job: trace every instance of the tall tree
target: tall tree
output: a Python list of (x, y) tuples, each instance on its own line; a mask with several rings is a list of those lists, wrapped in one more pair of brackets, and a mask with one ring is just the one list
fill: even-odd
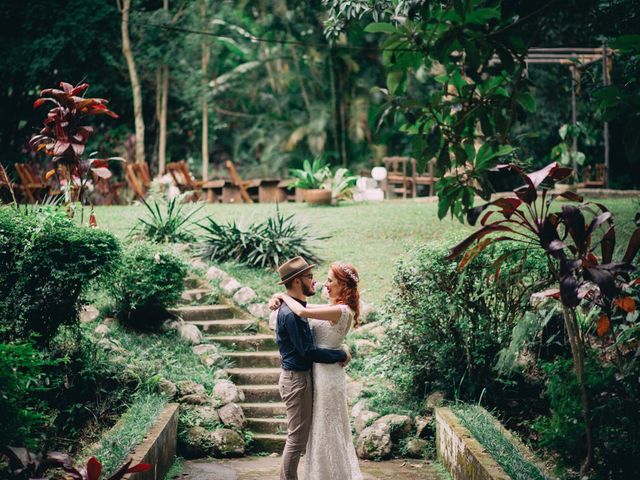
[(129, 32), (129, 19), (131, 7), (131, 0), (116, 0), (119, 9), (122, 15), (121, 29), (122, 39), (122, 50), (127, 63), (131, 84), (133, 97), (135, 130), (136, 143), (135, 148), (135, 153), (136, 163), (142, 163), (145, 161), (144, 144), (144, 139), (145, 129), (143, 116), (141, 88), (131, 47)]
[[(159, 79), (160, 81), (158, 86), (160, 90), (159, 129), (158, 165), (158, 175), (162, 175), (164, 173), (166, 166), (166, 151), (167, 129), (167, 114), (168, 104), (169, 82), (169, 69), (165, 60), (159, 67)], [(169, 0), (163, 0), (163, 9), (168, 17), (169, 7)]]
[[(210, 51), (207, 37), (202, 35), (202, 54), (201, 63), (202, 67), (201, 80), (202, 112), (202, 176), (203, 180), (208, 180), (209, 160), (208, 135), (208, 104), (207, 73), (210, 56)], [(204, 32), (207, 26), (206, 18), (207, 10), (207, 0), (201, 0), (201, 27)]]

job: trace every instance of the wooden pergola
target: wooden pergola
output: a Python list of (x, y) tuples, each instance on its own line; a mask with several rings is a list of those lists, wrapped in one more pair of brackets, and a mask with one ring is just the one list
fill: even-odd
[[(575, 127), (577, 121), (577, 89), (580, 82), (579, 69), (584, 68), (596, 62), (602, 62), (602, 82), (604, 86), (610, 85), (610, 75), (614, 51), (604, 45), (599, 48), (573, 47), (539, 48), (540, 47), (530, 48), (525, 59), (527, 66), (539, 64), (557, 64), (569, 66), (572, 78), (571, 90), (572, 94), (572, 123)], [(605, 121), (603, 134), (604, 138), (604, 163), (605, 167), (604, 182), (605, 189), (609, 187), (609, 123)], [(574, 136), (572, 148), (577, 152), (577, 140)], [(577, 166), (574, 159), (573, 169), (577, 172)]]

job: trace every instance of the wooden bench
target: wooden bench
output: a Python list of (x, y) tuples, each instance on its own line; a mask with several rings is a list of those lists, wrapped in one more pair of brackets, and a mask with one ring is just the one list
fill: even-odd
[(577, 187), (588, 188), (603, 188), (605, 185), (605, 178), (606, 168), (605, 164), (595, 164), (595, 179), (591, 180), (592, 172), (592, 166), (587, 165), (583, 169), (583, 182), (579, 183)]

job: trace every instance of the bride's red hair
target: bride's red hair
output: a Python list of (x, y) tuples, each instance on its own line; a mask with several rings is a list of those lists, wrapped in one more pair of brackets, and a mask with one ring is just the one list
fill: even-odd
[(330, 268), (334, 276), (341, 286), (341, 291), (340, 296), (336, 298), (336, 303), (348, 305), (354, 313), (354, 328), (359, 327), (360, 303), (360, 297), (358, 289), (359, 275), (357, 271), (353, 265), (346, 263), (333, 263)]

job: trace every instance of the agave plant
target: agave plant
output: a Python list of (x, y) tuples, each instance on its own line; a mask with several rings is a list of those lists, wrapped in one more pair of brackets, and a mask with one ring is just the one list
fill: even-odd
[(312, 163), (307, 160), (303, 161), (303, 169), (290, 169), (289, 171), (291, 176), (297, 180), (289, 188), (314, 189), (320, 189), (324, 188), (326, 180), (331, 177), (331, 172), (329, 168), (320, 157), (314, 159)]
[(179, 198), (174, 196), (166, 205), (166, 209), (162, 208), (160, 202), (154, 199), (150, 202), (143, 200), (145, 206), (148, 214), (146, 218), (138, 218), (137, 222), (130, 232), (130, 236), (137, 234), (155, 243), (184, 242), (191, 242), (196, 240), (196, 236), (193, 231), (192, 228), (196, 221), (192, 219), (202, 208), (202, 204), (187, 211), (184, 210), (184, 206), (178, 203)]
[[(590, 419), (589, 398), (584, 378), (585, 350), (585, 338), (577, 321), (576, 308), (583, 303), (589, 309), (598, 308), (602, 313), (598, 319), (597, 331), (603, 335), (607, 333), (613, 314), (623, 306), (628, 310), (632, 307), (627, 293), (639, 280), (632, 281), (630, 274), (635, 268), (632, 263), (640, 247), (640, 228), (635, 229), (620, 260), (613, 261), (616, 238), (615, 227), (611, 213), (600, 203), (583, 202), (583, 198), (572, 192), (556, 194), (550, 193), (551, 186), (573, 174), (571, 170), (555, 162), (538, 171), (528, 174), (516, 165), (501, 165), (495, 168), (499, 171), (511, 170), (521, 176), (526, 184), (514, 190), (512, 196), (498, 199), (473, 208), (468, 212), (467, 219), (472, 226), (480, 219), (480, 228), (454, 247), (447, 258), (453, 259), (463, 254), (459, 266), (460, 270), (490, 244), (506, 240), (519, 241), (524, 248), (542, 248), (547, 256), (556, 287), (535, 295), (558, 299), (561, 304), (576, 374), (581, 391), (582, 412), (585, 424), (586, 456), (581, 468), (582, 474), (588, 470), (593, 460), (592, 429)], [(575, 204), (564, 204), (559, 211), (552, 211), (553, 203), (559, 196)], [(499, 261), (496, 266), (496, 276), (500, 268)], [(604, 229), (603, 235), (596, 235)]]
[[(124, 160), (116, 157), (104, 159), (94, 158), (83, 159), (86, 143), (94, 131), (93, 127), (84, 124), (87, 116), (106, 115), (118, 119), (118, 115), (107, 108), (107, 100), (99, 98), (87, 98), (79, 96), (89, 88), (89, 84), (85, 83), (75, 86), (65, 82), (60, 82), (60, 89), (51, 88), (42, 90), (39, 99), (35, 101), (33, 107), (38, 108), (46, 102), (51, 102), (55, 105), (49, 111), (43, 127), (38, 134), (32, 136), (29, 142), (31, 148), (35, 151), (42, 151), (51, 158), (55, 167), (46, 174), (47, 179), (54, 175), (57, 169), (63, 166), (68, 185), (74, 185), (73, 177), (80, 179), (80, 187), (76, 188), (77, 194), (76, 200), (81, 200), (81, 196), (84, 189), (84, 180), (90, 171), (101, 178), (108, 178), (112, 175), (108, 168), (108, 160)], [(73, 200), (69, 191), (68, 200)]]
[(217, 222), (210, 217), (207, 224), (200, 225), (207, 232), (201, 254), (212, 260), (230, 260), (239, 262), (255, 268), (278, 267), (284, 260), (297, 256), (301, 256), (312, 262), (317, 262), (321, 260), (313, 253), (311, 246), (313, 242), (330, 238), (326, 236), (315, 237), (311, 235), (307, 226), (301, 226), (293, 221), (293, 215), (286, 217), (277, 209), (275, 216), (267, 218), (264, 222), (260, 222), (249, 225), (246, 229), (240, 228), (234, 221), (223, 224)]
[[(8, 458), (11, 472), (15, 478), (23, 480), (48, 480), (48, 470), (63, 469), (72, 480), (100, 480), (102, 473), (102, 465), (94, 456), (89, 459), (86, 466), (75, 466), (69, 454), (58, 452), (49, 452), (44, 455), (33, 453), (24, 448), (4, 447), (1, 452)], [(105, 480), (119, 480), (129, 473), (143, 472), (150, 469), (151, 465), (147, 463), (141, 463), (131, 467), (132, 460), (130, 459)]]

